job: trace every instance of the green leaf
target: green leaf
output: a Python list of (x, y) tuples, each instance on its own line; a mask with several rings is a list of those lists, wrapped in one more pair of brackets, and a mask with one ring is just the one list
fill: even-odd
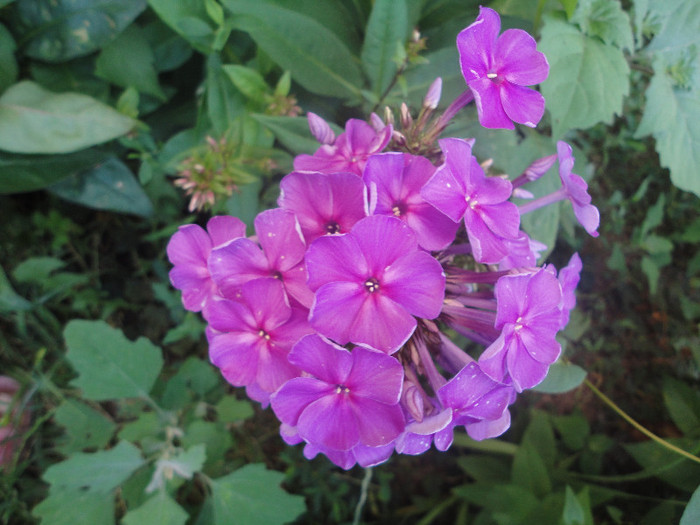
[(700, 523), (700, 486), (693, 493), (690, 500), (683, 513), (679, 525), (692, 525)]
[(222, 478), (214, 479), (211, 483), (213, 508), (213, 525), (276, 525), (292, 521), (305, 511), (304, 497), (288, 494), (278, 486), (284, 479), (284, 475), (278, 472), (268, 470), (261, 464), (249, 464)]
[(518, 485), (482, 483), (474, 483), (453, 488), (454, 493), (468, 502), (488, 510), (495, 522), (513, 524), (522, 523), (522, 517), (527, 515), (538, 507), (539, 503), (538, 498), (528, 490)]
[(508, 473), (509, 469), (508, 461), (502, 458), (478, 454), (470, 454), (457, 457), (457, 464), (472, 478), (477, 482), (488, 483), (508, 483), (509, 479)]
[(578, 387), (584, 380), (587, 374), (585, 370), (575, 364), (560, 362), (558, 361), (551, 365), (547, 376), (543, 382), (533, 388), (533, 390), (542, 393), (554, 394), (567, 392)]
[(553, 139), (559, 139), (567, 130), (587, 128), (599, 122), (611, 123), (614, 115), (621, 113), (623, 97), (629, 93), (629, 68), (621, 50), (617, 48), (603, 43), (580, 32), (577, 28), (554, 16), (546, 16), (539, 49), (546, 54), (550, 64), (549, 78), (542, 84), (542, 91), (546, 99), (552, 119), (553, 131)]
[(210, 364), (196, 357), (190, 357), (181, 365), (178, 371), (167, 383), (162, 398), (162, 408), (171, 409), (181, 408), (193, 399), (191, 393), (195, 393), (201, 398), (208, 392), (220, 384), (220, 380), (219, 375)]
[(95, 75), (124, 88), (135, 87), (139, 92), (149, 94), (162, 100), (167, 99), (159, 84), (155, 64), (155, 56), (144, 33), (138, 26), (131, 25), (113, 41), (104, 47), (96, 60), (95, 69)]
[(357, 60), (339, 38), (315, 19), (303, 13), (298, 13), (264, 0), (224, 0), (223, 4), (236, 15), (234, 20), (236, 29), (248, 32), (262, 50), (283, 69), (291, 71), (293, 78), (310, 92), (335, 97), (359, 97), (363, 83), (362, 76)]
[(230, 433), (221, 421), (216, 422), (212, 422), (200, 420), (196, 420), (188, 426), (182, 439), (182, 446), (188, 448), (202, 444), (206, 446), (206, 461), (204, 465), (204, 472), (211, 476), (217, 475), (223, 472), (230, 470), (230, 461), (225, 458), (225, 454), (233, 445), (233, 441)]
[(661, 165), (670, 169), (672, 184), (686, 191), (691, 191), (700, 197), (700, 123), (700, 93), (697, 89), (685, 90), (674, 87), (672, 79), (666, 72), (666, 63), (663, 57), (657, 56), (654, 61), (654, 75), (646, 92), (646, 108), (641, 122), (636, 132), (637, 138), (651, 133), (656, 140), (656, 149), (659, 154)]
[(65, 434), (56, 440), (56, 449), (64, 455), (69, 455), (87, 448), (102, 448), (108, 444), (115, 432), (116, 425), (102, 414), (82, 402), (70, 399), (66, 399), (58, 408), (53, 416), (57, 423), (65, 427)]
[(74, 525), (82, 523), (93, 525), (111, 525), (115, 524), (114, 494), (108, 492), (104, 493), (88, 491), (78, 489), (66, 490), (56, 490), (52, 487), (47, 498), (37, 505), (32, 511), (33, 515), (41, 519), (41, 523), (47, 525)]
[(148, 494), (156, 490), (163, 490), (166, 486), (167, 482), (176, 476), (182, 479), (191, 479), (195, 472), (201, 471), (203, 465), (206, 459), (206, 444), (197, 444), (184, 451), (179, 451), (175, 456), (161, 457), (156, 464), (156, 469), (150, 482), (145, 490)]
[[(321, 146), (311, 135), (309, 128), (308, 120), (303, 117), (269, 116), (257, 114), (250, 115), (274, 134), (276, 139), (295, 154), (305, 153), (312, 154)], [(341, 128), (332, 123), (329, 124), (337, 136), (344, 131)]]
[(206, 78), (205, 82), (206, 88), (206, 95), (207, 113), (217, 136), (223, 135), (231, 126), (235, 119), (244, 112), (244, 99), (234, 86), (222, 69), (221, 58), (216, 54), (212, 54), (207, 58)]
[(164, 491), (159, 491), (156, 495), (137, 508), (126, 513), (121, 522), (125, 525), (184, 525), (189, 517), (186, 511), (178, 504)]
[(700, 45), (700, 33), (697, 29), (700, 25), (700, 4), (696, 2), (688, 2), (684, 0), (665, 1), (667, 2), (652, 2), (651, 6), (654, 12), (660, 14), (663, 21), (661, 27), (648, 47), (649, 51), (681, 51), (693, 45)]
[(33, 283), (37, 284), (47, 279), (52, 272), (65, 266), (65, 262), (57, 258), (43, 256), (45, 257), (33, 257), (26, 259), (16, 266), (12, 273), (15, 280), (21, 283)]
[(584, 510), (571, 487), (567, 485), (566, 488), (566, 495), (565, 504), (561, 520), (561, 525), (584, 525), (585, 515)]
[(563, 442), (570, 450), (577, 451), (583, 449), (587, 441), (590, 434), (590, 427), (586, 418), (579, 412), (568, 415), (556, 416), (552, 416), (552, 422)]
[(373, 91), (378, 100), (388, 88), (398, 69), (396, 53), (398, 47), (403, 49), (409, 28), (408, 24), (406, 4), (405, 0), (378, 0), (374, 2), (365, 33), (361, 56), (363, 68), (370, 80)]
[(262, 102), (264, 99), (264, 95), (270, 91), (269, 87), (262, 76), (259, 72), (251, 68), (239, 65), (223, 65), (222, 68), (231, 80), (238, 90), (248, 98), (256, 102)]
[(147, 0), (150, 6), (165, 24), (191, 43), (194, 47), (205, 54), (209, 54), (214, 37), (214, 28), (208, 23), (209, 17), (203, 1), (199, 0), (179, 0), (175, 2), (171, 0)]
[(49, 187), (50, 191), (63, 199), (92, 208), (136, 215), (147, 218), (153, 214), (153, 207), (150, 200), (137, 180), (125, 164), (113, 156), (103, 163), (79, 174), (64, 179)]
[(634, 40), (631, 28), (631, 23), (628, 15), (617, 0), (580, 0), (575, 14), (570, 21), (579, 25), (584, 33), (590, 36), (597, 36), (605, 43), (629, 50), (634, 49)]
[(123, 135), (131, 130), (135, 122), (112, 108), (88, 96), (75, 93), (53, 93), (30, 81), (22, 81), (7, 89), (0, 99), (0, 149), (14, 153), (68, 153), (106, 142)]
[(71, 382), (76, 387), (81, 388), (85, 397), (96, 401), (134, 397), (149, 398), (148, 394), (159, 374), (163, 361), (160, 349), (143, 337), (134, 342), (128, 340), (121, 331), (113, 328), (102, 321), (73, 320), (68, 323), (64, 331), (64, 335), (68, 349), (66, 356), (73, 367), (80, 376)]
[(260, 207), (259, 194), (262, 187), (262, 181), (258, 179), (252, 183), (242, 186), (239, 192), (235, 192), (226, 200), (226, 209), (229, 214), (239, 218), (250, 227), (258, 213)]
[[(678, 461), (680, 457), (677, 453), (671, 451), (652, 441), (624, 445), (625, 450), (630, 453), (639, 464), (646, 470), (654, 472), (657, 477), (677, 488), (691, 492), (695, 490), (700, 484), (700, 464), (688, 461)], [(684, 450), (690, 450), (697, 447), (697, 438), (668, 438), (670, 443)], [(671, 464), (675, 465), (667, 468)]]
[(92, 453), (77, 453), (62, 462), (50, 466), (43, 475), (43, 479), (52, 485), (51, 491), (74, 491), (81, 490), (87, 492), (108, 493), (125, 481), (132, 473), (145, 463), (139, 450), (134, 445), (121, 440), (115, 447), (109, 450)]
[(154, 65), (158, 72), (171, 71), (181, 66), (192, 56), (193, 50), (187, 41), (168, 27), (165, 23), (160, 20), (154, 20), (153, 22), (143, 27), (144, 34), (153, 52), (155, 58)]
[(0, 313), (10, 312), (25, 311), (29, 310), (33, 307), (31, 303), (16, 293), (8, 279), (4, 269), (0, 266)]
[(119, 439), (125, 440), (134, 443), (139, 443), (145, 438), (156, 438), (161, 433), (163, 426), (161, 421), (157, 414), (153, 412), (141, 412), (136, 420), (128, 423), (124, 424), (118, 435)]
[(227, 423), (243, 421), (243, 420), (248, 419), (254, 415), (254, 411), (252, 405), (249, 401), (241, 400), (236, 399), (234, 396), (229, 395), (222, 398), (215, 408), (218, 416), (218, 420)]
[(78, 152), (61, 155), (21, 155), (5, 153), (0, 153), (0, 194), (29, 192), (42, 189), (63, 179), (94, 166), (105, 160), (107, 153), (93, 149), (87, 149)]
[(28, 39), (24, 52), (30, 57), (49, 62), (60, 62), (91, 53), (113, 39), (131, 23), (146, 7), (145, 0), (18, 0), (16, 4), (17, 13)]
[(663, 382), (663, 394), (664, 402), (669, 414), (676, 425), (685, 435), (696, 435), (700, 429), (700, 396), (697, 390), (678, 380), (665, 376)]
[(556, 451), (553, 431), (546, 414), (533, 410), (531, 421), (527, 428), (522, 441), (516, 452), (514, 457), (511, 476), (512, 482), (527, 489), (537, 496), (541, 498), (548, 494), (553, 489), (549, 471), (553, 468)]
[(10, 86), (17, 80), (18, 72), (17, 62), (14, 55), (16, 48), (16, 44), (11, 34), (4, 25), (0, 24), (0, 93)]

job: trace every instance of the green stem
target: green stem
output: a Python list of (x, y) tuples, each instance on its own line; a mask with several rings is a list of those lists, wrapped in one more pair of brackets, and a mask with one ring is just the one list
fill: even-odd
[(353, 525), (359, 525), (361, 522), (362, 513), (367, 497), (369, 487), (373, 472), (371, 468), (366, 468), (364, 477), (362, 481), (361, 488), (360, 497), (356, 506), (354, 514)]
[(587, 379), (584, 379), (584, 384), (605, 403), (616, 412), (624, 419), (643, 434), (667, 449), (680, 455), (690, 460), (700, 464), (700, 458), (672, 444), (653, 433), (640, 424), (625, 412), (616, 404), (596, 387)]

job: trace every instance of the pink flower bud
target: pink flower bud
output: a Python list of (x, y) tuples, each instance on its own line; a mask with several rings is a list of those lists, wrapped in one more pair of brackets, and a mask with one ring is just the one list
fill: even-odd
[(442, 88), (442, 81), (441, 77), (437, 77), (430, 86), (424, 98), (423, 103), (423, 107), (430, 109), (436, 109), (438, 106), (440, 101)]
[(316, 114), (309, 112), (307, 116), (310, 130), (313, 135), (320, 144), (333, 144), (335, 140), (335, 135), (327, 122)]

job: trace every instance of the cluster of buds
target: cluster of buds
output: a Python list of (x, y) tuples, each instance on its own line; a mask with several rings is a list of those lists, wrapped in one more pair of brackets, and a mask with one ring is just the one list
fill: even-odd
[[(214, 216), (204, 229), (194, 224), (181, 227), (168, 244), (171, 283), (181, 291), (185, 308), (204, 314), (211, 361), (232, 385), (245, 388), (249, 397), (272, 409), (280, 421), (280, 436), (290, 444), (303, 443), (306, 457), (323, 454), (340, 467), (371, 466), (387, 460), (394, 453), (418, 455), (433, 446), (442, 451), (450, 447), (456, 428), (463, 428), (475, 440), (500, 436), (510, 425), (509, 407), (520, 393), (539, 384), (562, 351), (555, 335), (567, 325), (582, 264), (576, 253), (562, 270), (536, 264), (543, 246), (519, 228), (522, 214), (563, 199), (572, 201), (577, 218), (589, 233), (597, 236), (598, 216), (582, 179), (574, 173), (571, 147), (560, 141), (556, 154), (534, 161), (524, 173), (513, 179), (487, 176), (472, 152), (473, 139), (445, 138), (427, 146), (431, 157), (405, 152), (412, 130), (429, 130), (449, 119), (469, 101), (476, 100), (480, 121), (512, 128), (514, 121), (529, 124), (539, 111), (539, 93), (509, 81), (528, 77), (512, 74), (513, 62), (499, 52), (519, 47), (518, 59), (529, 72), (548, 65), (527, 32), (506, 33), (499, 38), (500, 22), (496, 13), (483, 7), (479, 19), (459, 35), (471, 44), (460, 51), (471, 72), (481, 71), (473, 62), (493, 54), (482, 76), (494, 86), (467, 81), (469, 90), (426, 127), (439, 95), (439, 81), (432, 86), (416, 122), (403, 117), (404, 145), (399, 145), (392, 125), (373, 116), (370, 123), (352, 118), (338, 137), (318, 115), (309, 114), (310, 131), (322, 144), (313, 155), (297, 155), (293, 171), (281, 180), (278, 207), (261, 212), (254, 220), (255, 236), (246, 237), (246, 227), (237, 217)], [(529, 194), (522, 186), (542, 176), (558, 160), (562, 189), (519, 207), (510, 198)], [(456, 332), (470, 341), (463, 350), (451, 338)], [(514, 104), (509, 89), (521, 94), (522, 102)]]

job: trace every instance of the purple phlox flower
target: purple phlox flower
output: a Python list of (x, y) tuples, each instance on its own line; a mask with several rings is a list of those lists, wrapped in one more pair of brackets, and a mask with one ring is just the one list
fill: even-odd
[(350, 342), (388, 353), (396, 352), (412, 335), (417, 325), (415, 316), (428, 319), (436, 318), (440, 312), (444, 298), (445, 278), (440, 262), (419, 248), (414, 232), (398, 218), (380, 215), (365, 218), (358, 222), (348, 234), (322, 237), (312, 243), (305, 256), (309, 277), (308, 285), (315, 293), (315, 300), (311, 310), (310, 323), (320, 333), (343, 345)]
[(547, 246), (540, 242), (530, 238), (522, 229), (515, 240), (507, 240), (508, 252), (506, 256), (499, 262), (499, 270), (506, 270), (516, 268), (535, 267), (541, 252), (547, 249)]
[(573, 156), (572, 149), (570, 145), (562, 141), (557, 141), (557, 154), (559, 162), (559, 173), (566, 196), (572, 204), (575, 215), (578, 221), (591, 236), (595, 237), (599, 236), (597, 230), (600, 220), (600, 216), (597, 207), (591, 204), (591, 197), (588, 191), (588, 184), (578, 175), (572, 173), (575, 160)]
[(299, 435), (304, 441), (322, 449), (348, 451), (360, 444), (370, 447), (377, 447), (389, 444), (404, 430), (405, 422), (399, 403), (403, 379), (403, 368), (396, 358), (357, 346), (350, 352), (315, 334), (302, 338), (289, 353), (289, 362), (309, 375), (291, 379), (271, 397), (272, 408), (282, 423), (296, 428)]
[(175, 288), (181, 290), (183, 304), (186, 309), (195, 312), (200, 312), (208, 300), (217, 293), (217, 287), (211, 278), (207, 262), (212, 249), (234, 239), (245, 236), (246, 227), (244, 223), (237, 218), (228, 216), (214, 216), (208, 222), (206, 231), (199, 226), (193, 224), (181, 226), (177, 232), (171, 238), (167, 246), (167, 255), (174, 268), (169, 272), (170, 281)]
[[(241, 286), (239, 301), (225, 299), (213, 300), (206, 304), (206, 316), (212, 328), (218, 331), (210, 340), (209, 353), (212, 363), (221, 369), (223, 375), (233, 386), (246, 386), (255, 385), (268, 394), (273, 392), (287, 381), (299, 375), (298, 367), (288, 361), (287, 356), (293, 345), (302, 337), (313, 332), (306, 319), (305, 309), (290, 306), (282, 284), (279, 280), (271, 278), (250, 280)], [(252, 393), (260, 392), (253, 388)]]
[(307, 172), (292, 172), (284, 177), (280, 183), (280, 196), (278, 200), (279, 206), (294, 213), (297, 218), (307, 245), (322, 235), (330, 234), (347, 233), (357, 221), (366, 216), (365, 187), (361, 179), (351, 173), (343, 173), (327, 174)]
[(562, 329), (568, 324), (571, 310), (576, 306), (576, 300), (575, 291), (580, 280), (580, 273), (582, 269), (582, 262), (578, 253), (574, 253), (566, 266), (559, 271), (558, 277), (562, 290), (561, 313), (561, 318), (560, 329)]
[(384, 153), (374, 155), (369, 158), (366, 165), (363, 178), (370, 194), (370, 214), (385, 215), (392, 215), (406, 222), (416, 234), (420, 247), (432, 251), (444, 249), (453, 241), (459, 225), (424, 200), (420, 193), (421, 189), (434, 173), (435, 168), (427, 158), (400, 153)]
[(542, 381), (546, 375), (549, 367), (559, 356), (561, 348), (555, 337), (560, 327), (562, 291), (559, 281), (551, 272), (544, 268), (534, 273), (502, 276), (496, 283), (495, 292), (497, 303), (496, 328), (501, 329), (501, 334), (484, 352), (479, 359), (480, 368), (492, 379), (499, 382), (511, 381), (517, 392), (533, 387)]
[(515, 392), (512, 386), (495, 381), (486, 375), (480, 368), (478, 363), (472, 361), (462, 369), (447, 383), (438, 392), (438, 396), (443, 406), (451, 408), (453, 412), (454, 426), (464, 425), (471, 438), (478, 440), (482, 440), (500, 435), (509, 427), (510, 417), (507, 407), (515, 400)]
[(559, 163), (559, 174), (562, 184), (561, 188), (549, 194), (522, 205), (519, 208), (521, 214), (527, 213), (556, 202), (568, 199), (571, 203), (577, 220), (591, 236), (598, 237), (597, 229), (600, 221), (599, 209), (592, 205), (587, 183), (579, 175), (572, 173), (575, 160), (573, 156), (571, 146), (562, 141), (557, 141), (557, 155)]
[(224, 297), (235, 300), (242, 284), (253, 279), (272, 277), (281, 280), (288, 294), (305, 307), (310, 307), (313, 301), (313, 294), (306, 284), (307, 275), (304, 260), (306, 248), (296, 217), (292, 212), (278, 208), (261, 212), (254, 221), (259, 247), (253, 240), (244, 238), (237, 239), (212, 251), (209, 261), (209, 271)]
[(475, 22), (458, 34), (457, 41), (461, 70), (466, 82), (474, 96), (481, 125), (488, 128), (501, 128), (514, 129), (513, 121), (534, 128), (543, 116), (545, 105), (545, 99), (538, 91), (524, 87), (541, 83), (548, 77), (549, 66), (544, 54), (536, 50), (536, 41), (526, 32), (519, 29), (508, 29), (499, 36), (501, 24), (499, 15), (493, 9), (481, 7), (480, 13)]
[(304, 456), (310, 460), (314, 458), (320, 453), (326, 455), (331, 462), (345, 470), (350, 470), (353, 466), (358, 465), (364, 468), (372, 467), (385, 462), (392, 454), (394, 450), (393, 442), (387, 445), (376, 447), (371, 447), (359, 444), (347, 451), (342, 451), (334, 450), (307, 443), (304, 448)]
[(510, 181), (496, 177), (486, 177), (476, 158), (471, 153), (473, 140), (467, 141), (454, 138), (449, 138), (438, 141), (445, 155), (445, 163), (436, 170), (434, 174), (421, 190), (422, 197), (456, 223), (463, 218), (474, 257), (479, 262), (489, 264), (499, 263), (508, 253), (508, 244), (504, 241), (516, 239), (519, 234), (520, 215), (516, 206), (508, 200), (513, 192)]
[(406, 425), (406, 430), (395, 440), (395, 448), (397, 453), (411, 455), (418, 455), (423, 453), (428, 450), (433, 442), (437, 450), (444, 451), (451, 446), (453, 438), (452, 409), (436, 409), (433, 413), (419, 421), (413, 419), (409, 419)]
[(393, 130), (391, 125), (386, 126), (380, 131), (376, 131), (369, 123), (356, 119), (348, 119), (345, 128), (345, 132), (340, 134), (332, 144), (325, 143), (312, 155), (301, 154), (294, 159), (294, 170), (299, 171), (307, 171), (327, 173), (348, 172), (361, 176), (367, 159), (370, 155), (382, 151), (390, 141)]

